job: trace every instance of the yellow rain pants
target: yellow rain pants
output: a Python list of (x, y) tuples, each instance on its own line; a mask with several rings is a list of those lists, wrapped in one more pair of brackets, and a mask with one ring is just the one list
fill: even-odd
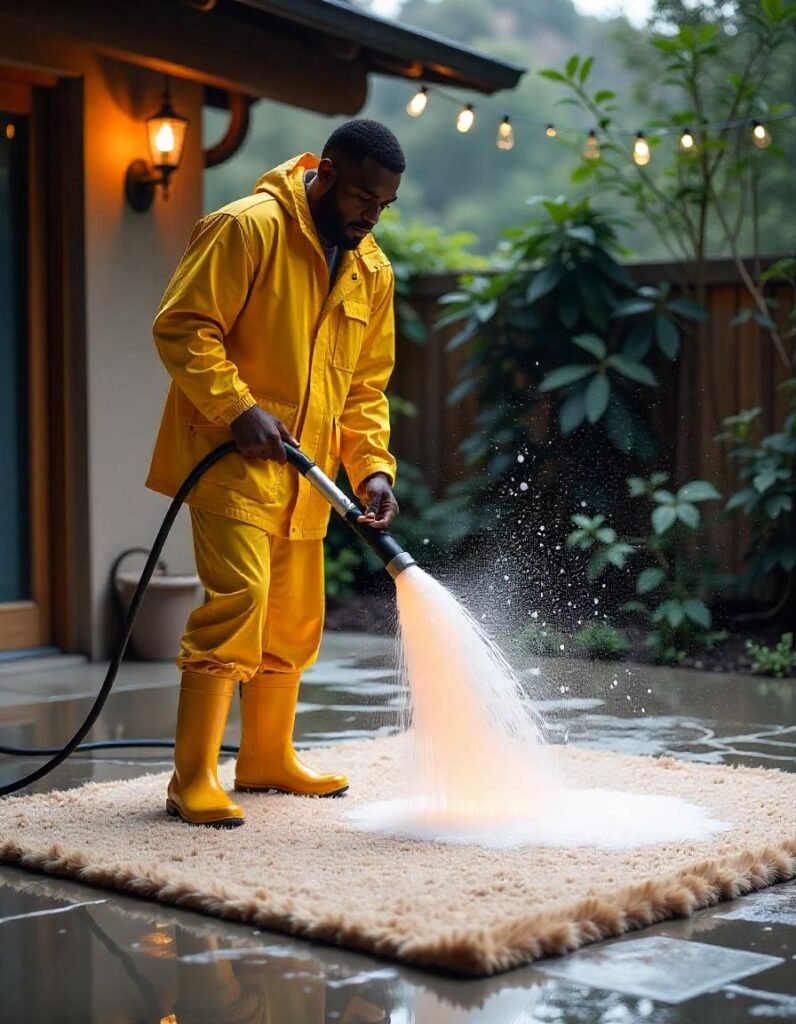
[(324, 615), (324, 572), (322, 540), (292, 541), (271, 535), (258, 526), (191, 507), (195, 554), (198, 573), (206, 592), (206, 601), (190, 615), (177, 661), (181, 671), (204, 673), (245, 682), (260, 674), (297, 675), (315, 662), (322, 638)]

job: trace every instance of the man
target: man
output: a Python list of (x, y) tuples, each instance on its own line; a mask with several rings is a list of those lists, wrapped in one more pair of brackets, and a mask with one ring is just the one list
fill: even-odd
[(175, 770), (168, 787), (167, 812), (193, 824), (232, 828), (243, 823), (244, 812), (221, 787), (216, 774), (219, 749), (235, 684), (241, 683), (241, 745), (236, 766), (235, 789), (248, 792), (271, 790), (327, 797), (348, 789), (344, 775), (320, 775), (297, 759), (291, 740), (301, 674), (317, 657), (324, 617), (323, 544), (330, 507), (285, 460), (284, 442), (297, 445), (333, 479), (341, 460), (356, 494), (368, 504), (365, 519), (378, 530), (387, 528), (399, 510), (392, 489), (396, 463), (388, 451), (389, 423), (385, 390), (394, 362), (393, 273), (370, 233), (384, 209), (394, 201), (406, 162), (397, 139), (383, 124), (356, 119), (333, 131), (319, 158), (307, 153), (264, 174), (252, 194), (201, 220), (166, 292), (154, 324), (155, 343), (172, 381), (146, 485), (171, 497), (200, 458), (232, 438), (240, 450), (222, 459), (201, 478), (189, 497), (197, 567), (207, 599), (189, 618), (177, 663), (182, 673), (176, 733)]

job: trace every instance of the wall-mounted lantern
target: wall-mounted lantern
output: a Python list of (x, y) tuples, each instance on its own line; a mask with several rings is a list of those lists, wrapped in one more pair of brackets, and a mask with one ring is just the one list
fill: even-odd
[(170, 177), (180, 164), (189, 120), (177, 114), (171, 103), (168, 80), (167, 78), (161, 103), (157, 112), (146, 120), (148, 138), (152, 167), (143, 159), (134, 160), (127, 169), (125, 184), (127, 198), (132, 208), (140, 213), (148, 210), (152, 203), (156, 186), (162, 186), (164, 200), (168, 198)]

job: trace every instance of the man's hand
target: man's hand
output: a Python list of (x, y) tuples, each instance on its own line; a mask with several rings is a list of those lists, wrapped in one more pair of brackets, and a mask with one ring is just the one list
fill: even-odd
[(364, 481), (368, 497), (368, 504), (365, 514), (359, 517), (359, 522), (364, 522), (377, 529), (386, 530), (399, 513), (399, 507), (393, 492), (388, 476), (383, 473), (375, 473)]
[(231, 425), (232, 434), (239, 450), (245, 457), (274, 460), (281, 464), (286, 462), (284, 441), (298, 448), (298, 442), (290, 433), (280, 420), (257, 406), (253, 406), (235, 419)]

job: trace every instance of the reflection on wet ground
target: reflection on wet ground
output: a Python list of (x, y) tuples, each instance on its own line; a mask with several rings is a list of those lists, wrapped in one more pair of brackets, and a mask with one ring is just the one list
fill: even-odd
[[(391, 1021), (395, 1024), (531, 1024), (538, 1022), (738, 1024), (752, 1020), (796, 1021), (796, 883), (784, 885), (564, 957), (488, 979), (465, 981), (437, 976), (330, 947), (324, 947), (67, 882), (3, 867), (0, 871), (0, 976), (3, 1024), (115, 1022), (319, 1024)], [(557, 660), (546, 665), (521, 665), (524, 683), (545, 716), (551, 740), (632, 753), (673, 755), (691, 760), (796, 770), (796, 683)], [(390, 642), (339, 634), (328, 636), (322, 657), (304, 683), (297, 727), (301, 746), (395, 732), (403, 706)], [(63, 742), (82, 720), (103, 676), (102, 667), (73, 664), (48, 672), (44, 667), (22, 674), (0, 673), (0, 742), (32, 746)], [(176, 708), (176, 677), (171, 666), (132, 664), (123, 667), (122, 678), (90, 738), (169, 737)], [(59, 788), (165, 769), (171, 762), (166, 750), (138, 757), (123, 752), (75, 756), (35, 788)], [(4, 782), (31, 769), (37, 761), (4, 762), (0, 774)], [(226, 740), (236, 742), (237, 722), (231, 719)]]

